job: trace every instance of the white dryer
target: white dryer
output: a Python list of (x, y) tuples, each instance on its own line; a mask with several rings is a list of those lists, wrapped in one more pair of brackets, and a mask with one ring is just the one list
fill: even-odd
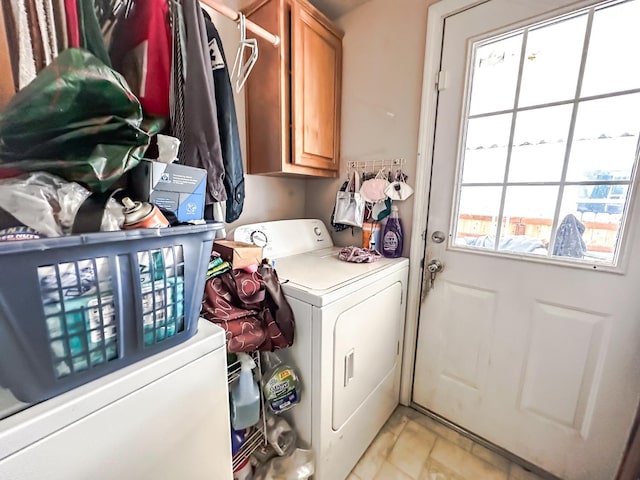
[(275, 260), (275, 267), (296, 319), (296, 339), (293, 347), (279, 352), (281, 358), (297, 367), (303, 383), (302, 402), (286, 414), (294, 425), (303, 445), (313, 448), (316, 458), (315, 480), (339, 480), (345, 478), (398, 404), (408, 270), (408, 259), (382, 259), (370, 264), (347, 263), (337, 259), (340, 248), (334, 246), (328, 231), (321, 220), (300, 219), (245, 225), (235, 230), (233, 239), (264, 246), (264, 256)]

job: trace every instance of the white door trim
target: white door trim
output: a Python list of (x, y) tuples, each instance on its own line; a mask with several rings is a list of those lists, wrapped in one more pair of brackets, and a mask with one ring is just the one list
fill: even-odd
[(430, 6), (428, 10), (420, 121), (416, 170), (415, 191), (410, 252), (410, 265), (404, 347), (400, 399), (401, 404), (408, 405), (412, 402), (412, 394), (418, 324), (421, 299), (422, 271), (420, 264), (425, 252), (425, 240), (430, 182), (437, 101), (436, 79), (439, 71), (444, 30), (444, 22), (447, 17), (466, 9), (484, 3), (489, 0), (442, 0)]

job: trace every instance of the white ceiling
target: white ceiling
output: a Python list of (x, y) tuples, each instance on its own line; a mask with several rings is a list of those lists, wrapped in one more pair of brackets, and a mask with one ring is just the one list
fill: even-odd
[(353, 9), (370, 0), (309, 0), (312, 4), (331, 19), (336, 19)]

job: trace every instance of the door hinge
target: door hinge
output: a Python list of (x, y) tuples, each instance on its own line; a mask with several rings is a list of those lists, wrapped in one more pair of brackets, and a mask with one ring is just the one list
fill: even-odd
[(444, 90), (448, 87), (448, 83), (447, 81), (448, 77), (448, 73), (446, 70), (442, 70), (437, 73), (435, 85), (437, 90), (440, 91)]

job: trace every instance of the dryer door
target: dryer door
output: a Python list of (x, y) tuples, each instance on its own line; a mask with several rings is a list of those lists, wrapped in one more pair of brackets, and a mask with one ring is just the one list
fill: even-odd
[[(390, 376), (394, 376), (400, 360), (399, 351), (400, 331), (403, 324), (403, 310), (402, 305), (403, 285), (400, 281), (390, 284), (386, 282), (381, 286), (375, 283), (367, 287), (370, 294), (363, 299), (362, 291), (349, 296), (358, 302), (348, 307), (338, 315), (334, 326), (333, 393), (332, 424), (333, 430), (339, 430), (373, 392), (377, 390)], [(385, 402), (391, 399), (380, 399)], [(397, 397), (393, 400), (397, 405)]]

